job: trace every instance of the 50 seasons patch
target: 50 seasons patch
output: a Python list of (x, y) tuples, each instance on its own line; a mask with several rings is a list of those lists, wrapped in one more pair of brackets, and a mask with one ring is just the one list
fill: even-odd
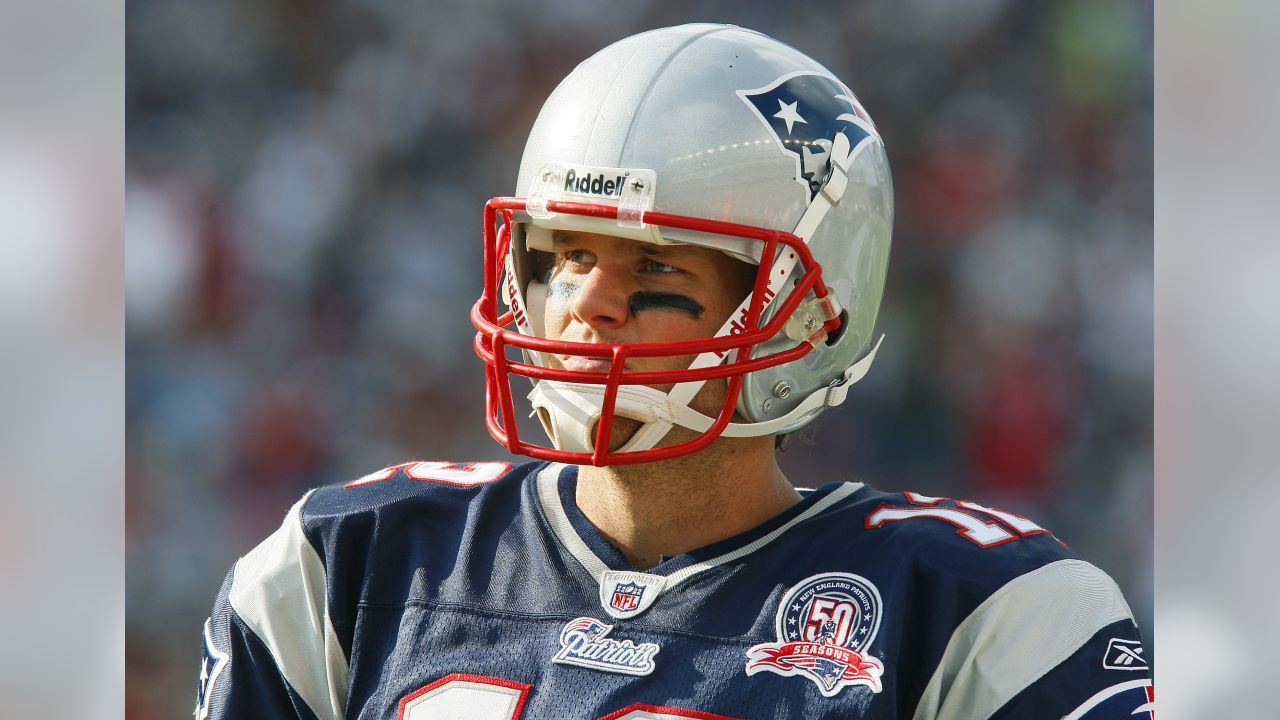
[(807, 578), (789, 590), (783, 597), (777, 613), (776, 626), (778, 641), (755, 645), (748, 650), (747, 675), (770, 672), (785, 676), (805, 677), (813, 681), (825, 697), (832, 697), (848, 686), (864, 686), (874, 693), (880, 692), (884, 664), (867, 650), (877, 634), (881, 615), (881, 598), (875, 586), (862, 576), (845, 573), (824, 573)]

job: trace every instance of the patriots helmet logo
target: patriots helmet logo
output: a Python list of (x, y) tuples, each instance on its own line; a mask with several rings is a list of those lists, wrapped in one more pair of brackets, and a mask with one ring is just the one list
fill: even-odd
[(203, 646), (196, 700), (194, 715), (195, 720), (206, 720), (210, 710), (210, 700), (217, 680), (229, 662), (229, 654), (216, 646), (212, 637), (211, 618), (205, 621), (203, 632)]
[(832, 77), (808, 71), (800, 71), (782, 76), (766, 86), (751, 90), (741, 90), (737, 93), (769, 130), (781, 151), (794, 159), (796, 166), (795, 180), (808, 190), (810, 202), (817, 194), (831, 172), (831, 151), (837, 135), (844, 133), (850, 149), (855, 149), (868, 137), (880, 142), (880, 136), (868, 114), (850, 90)]

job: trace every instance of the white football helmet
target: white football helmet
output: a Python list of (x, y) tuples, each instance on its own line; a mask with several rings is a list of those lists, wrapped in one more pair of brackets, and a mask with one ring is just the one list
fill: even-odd
[[(651, 31), (619, 41), (582, 62), (551, 94), (534, 124), (521, 162), (515, 198), (495, 198), (486, 205), (485, 289), (472, 311), (477, 352), (487, 365), (488, 429), (510, 451), (558, 461), (607, 465), (659, 460), (702, 449), (717, 437), (770, 435), (794, 431), (844, 399), (849, 386), (865, 375), (879, 346), (871, 340), (886, 278), (893, 210), (890, 171), (879, 132), (850, 89), (807, 55), (759, 33), (727, 25), (694, 24)], [(685, 243), (714, 248), (759, 266), (755, 288), (714, 338), (691, 342), (620, 345), (558, 342), (541, 337), (546, 278), (537, 276), (533, 254), (551, 249), (550, 234), (556, 229), (600, 233), (660, 244)], [(538, 445), (519, 437), (511, 379), (514, 373), (534, 380), (529, 398), (558, 447)], [(623, 371), (627, 356), (698, 355), (688, 370), (641, 373)], [(688, 403), (710, 378), (729, 378), (726, 404), (715, 418), (693, 411)], [(545, 353), (611, 358), (610, 373), (587, 373), (548, 367)], [(613, 416), (636, 419), (642, 426), (621, 448), (608, 450)], [(660, 446), (674, 425), (700, 433), (694, 440)], [(669, 393), (650, 387), (675, 383)]]

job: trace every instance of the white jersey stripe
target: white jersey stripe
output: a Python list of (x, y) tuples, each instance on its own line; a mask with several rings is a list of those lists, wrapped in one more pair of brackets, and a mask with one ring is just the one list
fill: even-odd
[(338, 641), (328, 610), (324, 564), (305, 536), (301, 522), (301, 509), (309, 493), (290, 510), (280, 528), (235, 564), (229, 601), (238, 616), (265, 645), (288, 683), (320, 720), (343, 720), (347, 697), (348, 661)]
[(567, 465), (560, 463), (551, 463), (539, 473), (536, 480), (538, 495), (546, 516), (555, 534), (562, 544), (583, 566), (597, 582), (601, 581), (605, 572), (610, 568), (594, 554), (574, 530), (560, 500), (558, 482), (559, 475)]
[(771, 532), (738, 549), (709, 560), (691, 565), (669, 576), (667, 588), (669, 589), (701, 572), (711, 569), (719, 565), (739, 559), (764, 547), (796, 525), (817, 515), (848, 497), (863, 487), (863, 483), (849, 483), (837, 488), (802, 513)]
[[(609, 568), (589, 547), (574, 530), (560, 499), (558, 480), (561, 472), (567, 465), (554, 462), (542, 470), (537, 477), (537, 489), (540, 501), (553, 530), (562, 544), (599, 583)], [(863, 487), (863, 483), (848, 483), (836, 489), (799, 515), (769, 533), (742, 547), (709, 560), (691, 565), (667, 576), (666, 590), (702, 572), (746, 556), (764, 547), (798, 524), (821, 513), (855, 493)]]
[(1113, 580), (1095, 566), (1081, 560), (1069, 559), (1054, 562), (1013, 579), (990, 596), (956, 628), (933, 675), (919, 701), (913, 720), (971, 720), (988, 717), (1050, 670), (1068, 658), (1101, 629), (1117, 620), (1132, 619), (1132, 613)]

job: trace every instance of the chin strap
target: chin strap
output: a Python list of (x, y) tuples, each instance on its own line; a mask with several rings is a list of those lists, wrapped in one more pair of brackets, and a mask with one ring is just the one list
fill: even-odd
[[(539, 416), (547, 430), (548, 436), (556, 440), (558, 449), (574, 452), (594, 452), (595, 430), (603, 411), (605, 389), (603, 385), (547, 380), (539, 380), (528, 396), (535, 410), (544, 410)], [(663, 436), (673, 427), (673, 406), (666, 393), (646, 386), (636, 385), (620, 385), (614, 409), (614, 417), (625, 417), (645, 423), (642, 429), (655, 424), (664, 425)], [(648, 449), (654, 445), (642, 448), (630, 447), (636, 444), (636, 436), (619, 450)]]
[[(604, 385), (543, 380), (538, 382), (528, 396), (535, 408), (547, 411), (538, 414), (545, 424), (554, 425), (547, 429), (550, 436), (558, 439), (560, 449), (575, 452), (594, 452), (594, 432), (602, 413), (605, 391)], [(667, 393), (643, 385), (623, 385), (619, 387), (614, 415), (640, 421), (642, 426), (618, 452), (650, 450), (676, 425), (698, 432), (707, 432), (716, 420), (670, 398)], [(849, 388), (867, 374), (884, 339), (883, 334), (870, 352), (848, 368), (828, 386), (816, 390), (784, 416), (759, 423), (730, 423), (721, 435), (729, 437), (750, 437), (776, 434), (801, 419), (826, 407), (836, 407), (845, 401)]]

